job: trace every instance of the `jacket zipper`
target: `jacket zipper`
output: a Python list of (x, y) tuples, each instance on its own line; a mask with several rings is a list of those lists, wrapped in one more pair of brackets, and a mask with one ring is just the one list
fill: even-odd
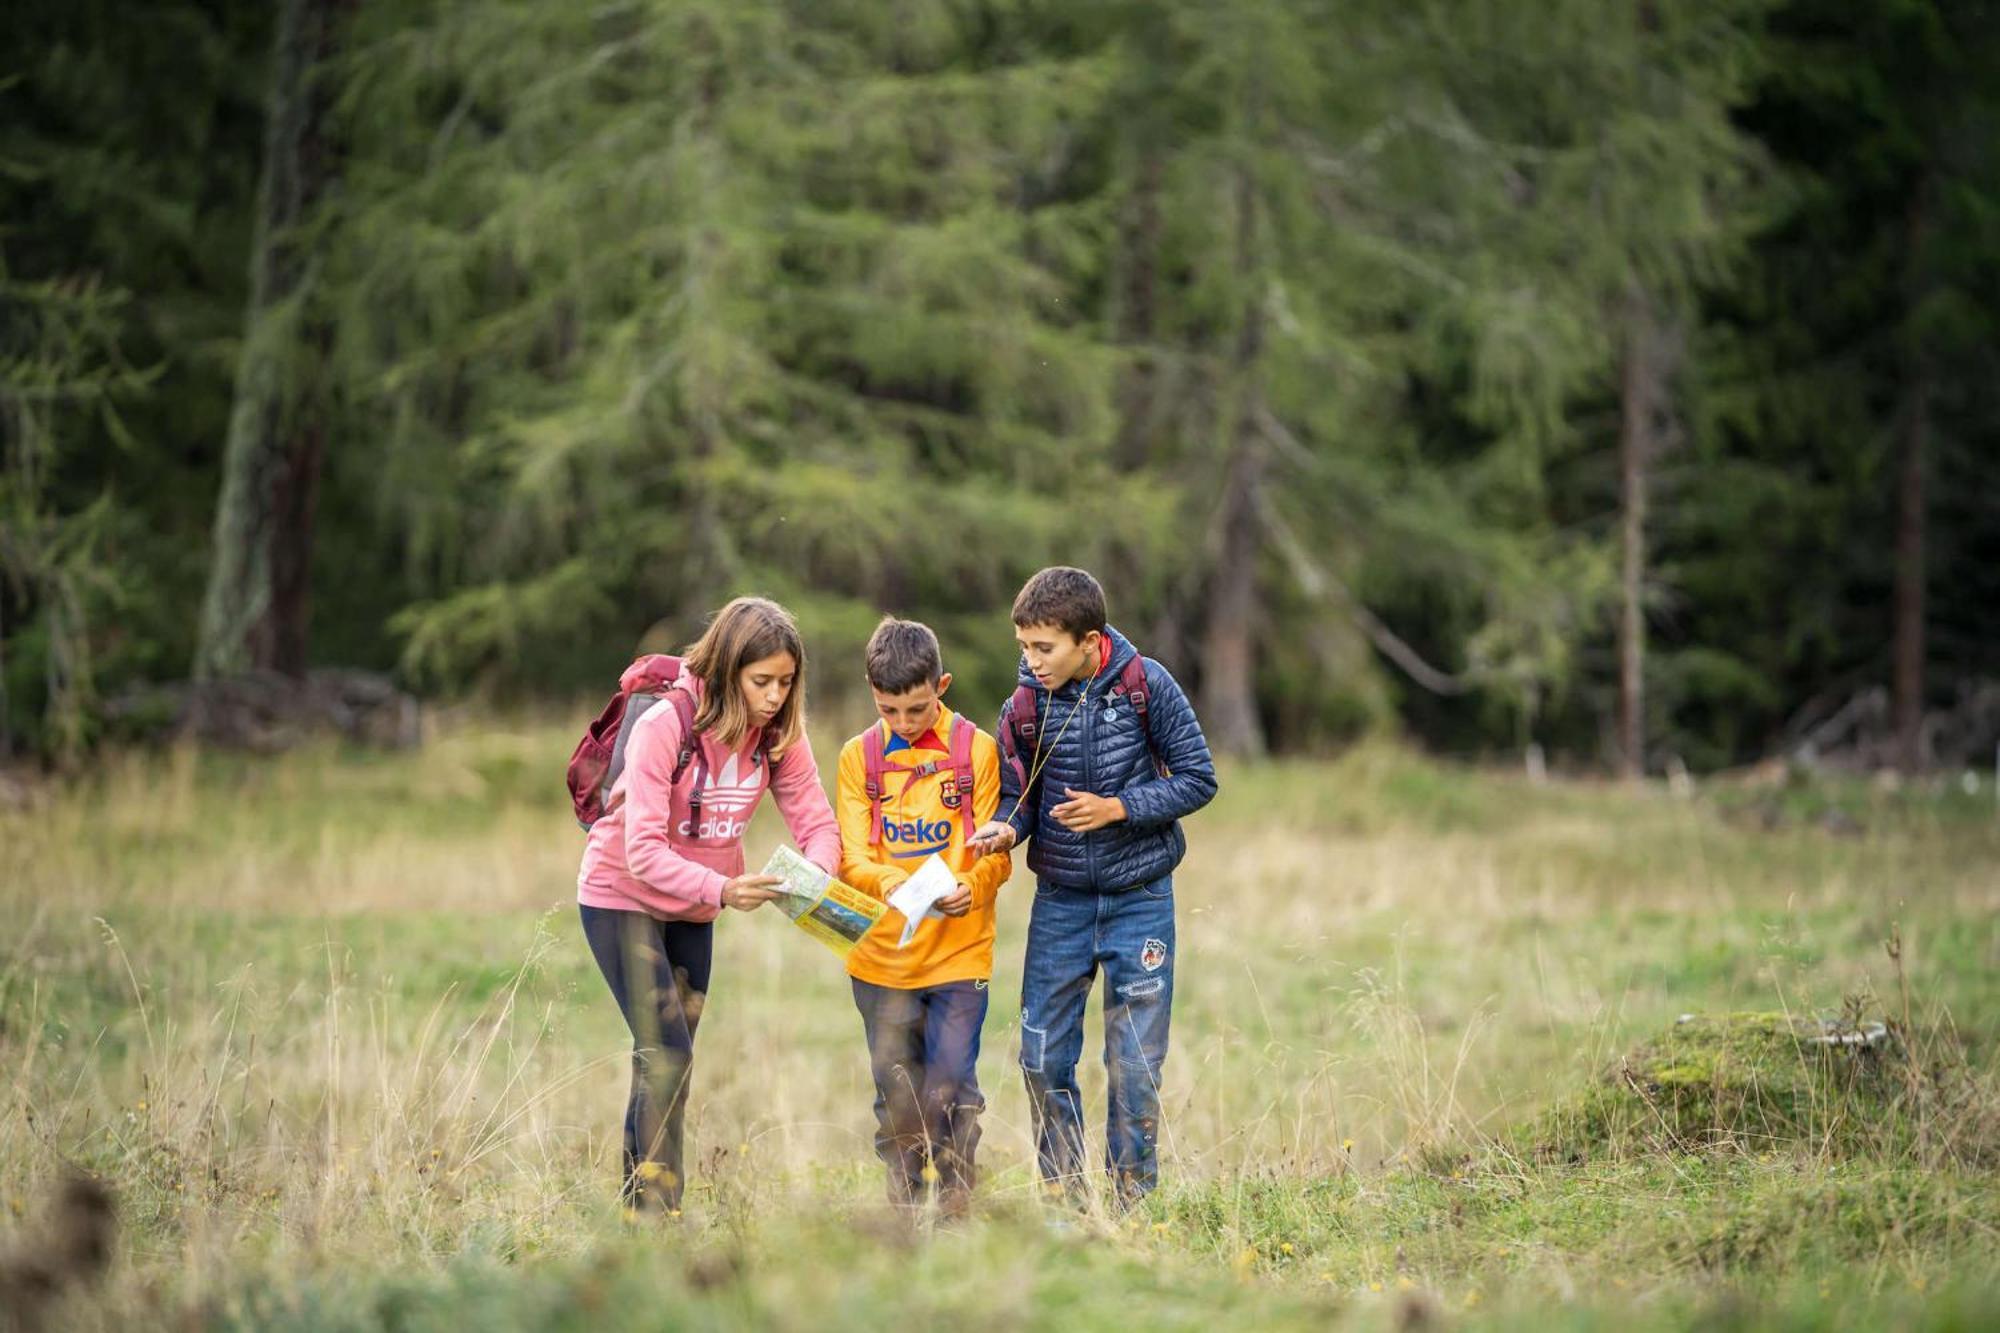
[[(1094, 772), (1094, 748), (1096, 715), (1089, 711), (1086, 697), (1082, 751), (1083, 791), (1095, 793)], [(1086, 869), (1089, 887), (1094, 890), (1099, 889), (1096, 867), (1096, 841), (1092, 832), (1087, 830), (1081, 835), (1086, 855)]]

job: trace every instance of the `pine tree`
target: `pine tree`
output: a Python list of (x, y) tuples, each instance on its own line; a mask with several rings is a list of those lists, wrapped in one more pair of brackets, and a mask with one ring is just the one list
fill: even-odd
[(325, 404), (310, 386), (325, 343), (313, 285), (314, 258), (303, 227), (334, 176), (333, 150), (325, 129), (327, 92), (318, 72), (332, 53), (346, 5), (337, 0), (287, 0), (280, 6), (273, 50), (263, 164), (251, 251), (251, 283), (215, 518), (211, 565), (194, 662), (195, 676), (206, 679), (260, 668), (301, 675), (306, 667), (308, 598), (315, 518), (327, 429)]

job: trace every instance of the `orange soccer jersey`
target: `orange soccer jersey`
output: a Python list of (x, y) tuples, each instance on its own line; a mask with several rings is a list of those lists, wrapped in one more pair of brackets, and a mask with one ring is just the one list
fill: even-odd
[[(906, 948), (898, 949), (903, 919), (893, 912), (855, 946), (847, 961), (850, 975), (872, 984), (904, 990), (991, 977), (997, 894), (1013, 867), (1008, 854), (977, 857), (965, 848), (966, 823), (960, 810), (947, 806), (947, 770), (914, 776), (908, 770), (948, 762), (953, 713), (943, 707), (932, 729), (911, 746), (876, 723), (884, 738), (885, 785), (879, 843), (870, 845), (874, 822), (867, 791), (866, 732), (848, 741), (839, 756), (836, 806), (842, 838), (841, 878), (862, 891), (883, 899), (934, 853), (941, 856), (958, 881), (971, 889), (972, 904), (965, 916), (925, 919)], [(990, 735), (980, 730), (972, 740), (971, 828), (995, 817), (1000, 793), (998, 745)]]

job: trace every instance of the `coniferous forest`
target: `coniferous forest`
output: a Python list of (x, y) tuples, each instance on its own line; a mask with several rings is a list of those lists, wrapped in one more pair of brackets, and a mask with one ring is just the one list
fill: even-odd
[(638, 642), (683, 642), (728, 594), (760, 590), (795, 607), (821, 660), (848, 663), (883, 609), (931, 620), (968, 691), (998, 701), (1013, 676), (1004, 610), (1023, 577), (1047, 562), (1090, 566), (1111, 590), (1113, 618), (1188, 682), (1216, 748), (1239, 755), (1322, 750), (1386, 729), (1446, 755), (1547, 754), (1580, 771), (1713, 770), (1820, 743), (1868, 767), (1986, 766), (2000, 727), (2000, 448), (2000, 12), (1977, 0), (1237, 0), (1233, 2), (285, 0), (272, 4), (21, 0), (10, 8), (0, 112), (0, 742), (14, 758), (68, 764), (134, 720), (118, 701), (145, 684), (363, 666), (422, 694), (601, 694)]

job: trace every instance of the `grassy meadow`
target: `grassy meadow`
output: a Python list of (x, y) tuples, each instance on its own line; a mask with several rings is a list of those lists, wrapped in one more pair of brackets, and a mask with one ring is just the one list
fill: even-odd
[[(314, 748), (265, 760), (184, 750), (122, 757), (0, 815), (0, 1240), (17, 1275), (68, 1166), (109, 1184), (119, 1219), (109, 1270), (44, 1307), (58, 1327), (511, 1328), (1205, 1328), (1968, 1328), (2000, 1325), (2000, 1145), (1992, 1080), (2000, 1044), (2000, 827), (1991, 792), (1722, 787), (1635, 792), (1442, 765), (1385, 745), (1332, 760), (1225, 770), (1222, 797), (1193, 821), (1180, 887), (1179, 987), (1164, 1099), (1164, 1188), (1134, 1215), (1058, 1211), (1040, 1202), (1015, 1050), (1020, 952), (1031, 882), (1022, 871), (1003, 893), (996, 981), (980, 1071), (988, 1102), (978, 1216), (960, 1230), (903, 1229), (881, 1203), (861, 1032), (838, 962), (773, 911), (726, 915), (696, 1056), (687, 1215), (665, 1227), (630, 1225), (613, 1198), (629, 1042), (576, 929), (573, 880), (580, 839), (559, 790), (570, 725), (444, 718), (417, 755)], [(1685, 1014), (1833, 1015), (1887, 1019), (1903, 1053), (1885, 1098), (1809, 1076), (1789, 1114), (1724, 1115), (1692, 1137), (1616, 1072)], [(1101, 1140), (1103, 1079), (1093, 1005), (1084, 1086)], [(755, 865), (783, 832), (766, 809), (750, 836)]]

